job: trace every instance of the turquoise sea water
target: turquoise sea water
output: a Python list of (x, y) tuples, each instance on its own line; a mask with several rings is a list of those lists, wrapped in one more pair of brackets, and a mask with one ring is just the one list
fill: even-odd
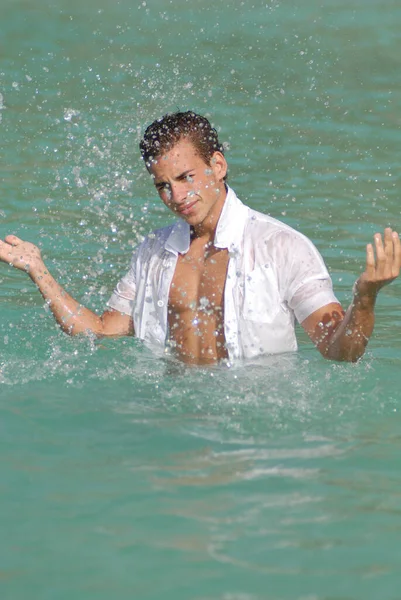
[[(355, 365), (326, 363), (301, 332), (299, 353), (265, 358), (237, 367), (189, 368), (156, 358), (136, 340), (70, 339), (58, 330), (28, 278), (2, 264), (0, 268), (0, 532), (0, 596), (2, 600), (138, 599), (205, 600), (396, 600), (401, 598), (401, 443), (399, 410), (401, 349), (400, 282), (384, 289), (378, 301), (376, 330), (364, 359)], [(375, 231), (390, 225), (401, 230), (398, 198), (401, 84), (401, 5), (394, 0), (280, 1), (96, 0), (0, 0), (0, 236), (12, 233), (40, 244), (49, 268), (74, 296), (93, 309), (101, 312), (117, 278), (126, 270), (132, 248), (145, 233), (172, 220), (157, 200), (138, 155), (137, 144), (145, 125), (168, 110), (192, 108), (209, 116), (229, 146), (230, 183), (247, 204), (295, 226), (314, 241), (327, 261), (339, 299), (347, 305), (353, 283), (363, 267), (364, 247)]]

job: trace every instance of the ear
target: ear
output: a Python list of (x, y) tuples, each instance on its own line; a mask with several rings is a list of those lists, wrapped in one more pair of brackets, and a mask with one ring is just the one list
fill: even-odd
[(223, 154), (219, 151), (215, 151), (211, 157), (210, 164), (215, 176), (218, 181), (223, 181), (224, 177), (226, 176), (228, 167), (227, 162)]

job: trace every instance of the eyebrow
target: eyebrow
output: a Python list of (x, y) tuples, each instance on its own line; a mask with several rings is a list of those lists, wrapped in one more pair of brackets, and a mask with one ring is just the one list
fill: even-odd
[[(189, 174), (195, 170), (193, 169), (189, 169), (185, 171), (173, 178), (176, 180), (181, 180), (187, 177), (188, 177)], [(156, 187), (161, 186), (166, 184), (168, 182), (160, 181), (154, 181), (154, 184)]]

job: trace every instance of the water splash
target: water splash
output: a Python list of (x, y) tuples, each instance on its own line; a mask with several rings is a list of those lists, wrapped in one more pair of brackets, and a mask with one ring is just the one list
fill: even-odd
[(2, 121), (2, 112), (5, 108), (4, 101), (4, 97), (2, 93), (0, 93), (0, 124)]

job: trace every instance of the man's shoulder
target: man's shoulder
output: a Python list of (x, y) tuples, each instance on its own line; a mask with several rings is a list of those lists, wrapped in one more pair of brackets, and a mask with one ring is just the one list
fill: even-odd
[(270, 236), (281, 233), (285, 235), (300, 236), (305, 237), (299, 231), (278, 219), (266, 214), (248, 207), (247, 231), (251, 236), (253, 232), (258, 235)]
[(252, 252), (259, 255), (261, 252), (264, 257), (269, 256), (285, 257), (286, 256), (304, 258), (306, 254), (311, 255), (317, 254), (318, 252), (313, 242), (305, 235), (293, 227), (269, 215), (248, 207), (248, 213), (244, 230), (244, 242), (248, 248), (253, 247)]
[(244, 225), (243, 232), (244, 240), (256, 247), (262, 246), (267, 249), (271, 245), (279, 244), (281, 247), (296, 248), (300, 245), (313, 245), (311, 241), (302, 233), (293, 227), (274, 217), (269, 214), (263, 213), (250, 207), (247, 203), (242, 202), (234, 193), (233, 194), (234, 201), (230, 207), (235, 213), (240, 205), (243, 209)]

